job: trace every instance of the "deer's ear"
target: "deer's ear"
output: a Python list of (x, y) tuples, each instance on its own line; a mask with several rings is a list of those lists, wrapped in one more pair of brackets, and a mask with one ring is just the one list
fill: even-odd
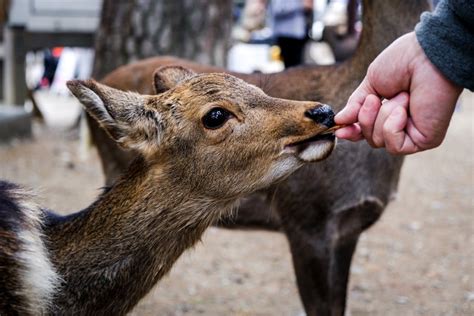
[(186, 68), (179, 66), (164, 66), (159, 68), (155, 71), (153, 75), (154, 88), (156, 94), (162, 93), (174, 87), (181, 82), (194, 76), (196, 73)]
[(160, 143), (162, 132), (161, 115), (155, 110), (145, 108), (145, 97), (135, 93), (117, 90), (98, 83), (93, 80), (82, 81), (80, 80), (73, 80), (66, 83), (72, 93), (83, 105), (85, 109), (99, 124), (119, 145), (125, 149), (134, 149), (146, 154), (156, 150)]

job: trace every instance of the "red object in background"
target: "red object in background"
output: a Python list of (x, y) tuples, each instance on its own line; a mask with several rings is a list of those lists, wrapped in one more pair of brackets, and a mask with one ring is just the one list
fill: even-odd
[(54, 47), (52, 50), (52, 54), (55, 58), (59, 58), (64, 48), (65, 47)]
[(39, 87), (42, 88), (46, 88), (50, 86), (50, 82), (49, 82), (48, 78), (44, 77), (40, 80)]

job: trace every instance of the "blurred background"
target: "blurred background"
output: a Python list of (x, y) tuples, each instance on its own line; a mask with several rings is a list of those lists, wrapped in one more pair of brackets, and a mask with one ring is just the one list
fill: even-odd
[[(278, 7), (292, 1), (240, 0), (161, 1), (145, 0), (80, 0), (0, 0), (0, 155), (0, 177), (39, 190), (42, 204), (63, 214), (83, 208), (93, 201), (104, 181), (96, 149), (90, 144), (86, 125), (81, 119), (81, 105), (70, 95), (64, 83), (72, 78), (100, 78), (120, 65), (157, 55), (172, 55), (241, 72), (276, 72), (301, 64), (331, 65), (348, 59), (356, 47), (362, 27), (360, 2), (353, 0), (323, 0), (295, 1), (305, 6), (301, 14), (288, 22)], [(461, 96), (445, 142), (435, 150), (407, 157), (403, 168), (398, 198), (388, 208), (379, 222), (362, 236), (352, 265), (348, 307), (350, 315), (474, 315), (474, 242), (473, 93), (466, 91)], [(133, 315), (304, 315), (296, 287), (287, 242), (283, 234), (258, 231), (234, 231), (210, 228), (199, 246), (182, 256), (170, 275), (134, 309)]]

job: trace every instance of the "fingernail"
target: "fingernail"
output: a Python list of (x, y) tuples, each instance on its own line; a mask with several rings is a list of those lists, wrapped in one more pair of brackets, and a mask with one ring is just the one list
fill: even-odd
[(341, 117), (340, 113), (342, 112), (339, 112), (339, 113), (335, 115), (334, 120), (336, 124), (340, 124), (342, 122), (339, 122), (339, 121)]
[(342, 110), (337, 113), (336, 112), (335, 118), (339, 116), (345, 111), (345, 106)]

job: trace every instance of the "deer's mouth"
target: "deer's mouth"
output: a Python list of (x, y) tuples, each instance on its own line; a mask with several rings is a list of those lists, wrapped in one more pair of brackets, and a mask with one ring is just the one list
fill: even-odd
[(323, 134), (318, 134), (308, 138), (289, 144), (285, 146), (285, 151), (290, 152), (294, 154), (301, 160), (305, 162), (313, 162), (322, 160), (328, 157), (331, 153), (335, 146), (336, 138), (334, 133), (325, 133)]

